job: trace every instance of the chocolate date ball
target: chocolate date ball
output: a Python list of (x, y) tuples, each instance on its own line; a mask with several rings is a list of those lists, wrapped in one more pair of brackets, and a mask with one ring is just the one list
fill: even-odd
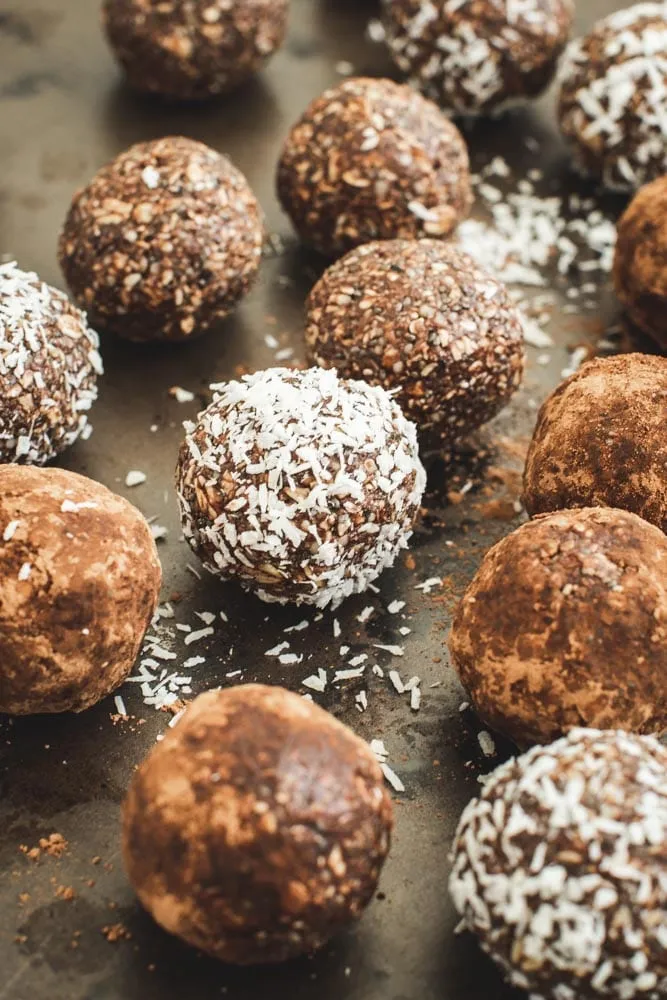
[(664, 57), (667, 47), (667, 3), (645, 2), (620, 10), (597, 23), (589, 35), (572, 43), (563, 62), (559, 106), (559, 115), (562, 132), (570, 143), (577, 167), (612, 190), (631, 191), (667, 172), (667, 61)]
[(302, 240), (328, 257), (338, 256), (356, 246), (376, 239), (434, 237), (447, 237), (467, 215), (472, 203), (468, 151), (460, 133), (435, 105), (407, 87), (382, 79), (353, 78), (345, 81), (313, 101), (287, 137), (278, 166), (277, 185), (279, 199)]
[(138, 90), (176, 99), (195, 100), (207, 98), (229, 91), (256, 72), (281, 45), (285, 37), (288, 11), (288, 0), (146, 0), (104, 0), (103, 20), (108, 40), (131, 85)]
[(463, 0), (383, 0), (383, 16), (387, 44), (396, 65), (422, 89), (453, 113), (470, 116), (499, 111), (505, 107), (539, 96), (553, 79), (559, 58), (569, 39), (574, 13), (573, 0)]
[(667, 271), (664, 266), (667, 255), (667, 175), (642, 188), (631, 203), (619, 222), (613, 274), (616, 293), (631, 321), (645, 333), (649, 335), (663, 351), (667, 352)]
[(478, 268), (471, 258), (443, 242), (431, 240), (410, 241), (394, 240), (367, 244), (356, 249), (331, 266), (313, 289), (307, 303), (306, 341), (311, 360), (326, 368), (335, 368), (341, 376), (362, 379), (391, 391), (406, 415), (415, 422), (424, 440), (444, 450), (492, 418), (508, 401), (521, 382), (524, 358), (522, 323), (503, 285)]
[(266, 601), (334, 607), (351, 594), (364, 591), (407, 545), (418, 513), (426, 479), (418, 454), (416, 430), (385, 390), (359, 382), (339, 380), (335, 372), (315, 368), (304, 371), (273, 369), (244, 377), (242, 381), (212, 386), (216, 397), (195, 424), (186, 423), (187, 436), (179, 455), (177, 482), (184, 534), (209, 571), (226, 579), (234, 579)]
[(392, 809), (379, 766), (367, 744), (321, 708), (282, 688), (245, 684), (200, 695), (135, 773), (123, 809), (123, 855), (129, 878), (144, 906), (164, 929), (220, 960), (243, 965), (282, 961), (316, 949), (358, 917), (373, 896), (390, 843)]
[(129, 674), (158, 602), (161, 572), (154, 541), (146, 521), (133, 506), (98, 483), (61, 469), (0, 465), (0, 712), (18, 715), (81, 711), (93, 705), (119, 686)]
[(667, 750), (656, 739), (615, 732), (578, 729), (549, 747), (538, 747), (499, 768), (486, 780), (482, 794), (463, 812), (454, 843), (450, 892), (465, 927), (477, 935), (484, 950), (496, 961), (512, 984), (528, 991), (534, 1000), (660, 1000), (667, 995)]
[(664, 430), (667, 413), (667, 359), (639, 354), (630, 354), (606, 359), (597, 359), (587, 364), (559, 386), (543, 405), (528, 453), (524, 477), (524, 503), (530, 515), (574, 507), (606, 506), (630, 510), (667, 532), (667, 437)]
[(207, 331), (231, 312), (253, 283), (259, 269), (263, 240), (262, 212), (244, 176), (223, 156), (199, 142), (180, 137), (171, 137), (135, 145), (100, 170), (86, 188), (76, 194), (61, 233), (59, 252), (62, 271), (76, 299), (99, 327), (133, 341), (184, 340)]
[(627, 511), (600, 508), (562, 511), (527, 522), (489, 551), (457, 610), (449, 642), (453, 662), (477, 712), (488, 725), (520, 746), (551, 741), (579, 725), (657, 735), (667, 727), (667, 540), (660, 530)]

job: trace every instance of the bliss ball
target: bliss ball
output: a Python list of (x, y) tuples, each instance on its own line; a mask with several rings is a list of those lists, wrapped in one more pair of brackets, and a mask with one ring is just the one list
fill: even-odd
[(98, 326), (133, 341), (183, 340), (205, 332), (230, 313), (253, 284), (259, 268), (263, 242), (262, 212), (244, 176), (223, 156), (199, 142), (179, 137), (170, 137), (135, 145), (100, 170), (87, 187), (75, 195), (61, 235), (59, 249), (61, 267), (74, 296)]
[(561, 511), (529, 521), (490, 550), (456, 612), (449, 643), (453, 662), (477, 712), (488, 725), (520, 746), (549, 742), (580, 725), (658, 735), (667, 725), (667, 539), (661, 531), (628, 511), (599, 508)]
[(464, 810), (454, 842), (450, 893), (466, 928), (477, 935), (484, 950), (497, 962), (513, 985), (529, 991), (533, 1000), (658, 1000), (667, 994), (667, 750), (656, 739), (614, 732), (578, 729), (549, 747), (538, 747), (498, 768), (485, 782), (483, 793)]
[(590, 362), (560, 385), (542, 406), (528, 454), (524, 478), (524, 503), (530, 515), (574, 507), (606, 506), (629, 510), (667, 532), (667, 437), (665, 433), (665, 418), (667, 414), (667, 359), (639, 354), (629, 354)]
[(109, 42), (131, 85), (138, 90), (174, 99), (189, 100), (205, 99), (231, 90), (260, 69), (283, 42), (287, 28), (288, 0), (140, 0), (104, 0), (103, 21)]
[(356, 246), (376, 239), (435, 237), (446, 238), (467, 215), (472, 203), (468, 150), (459, 131), (434, 104), (408, 88), (383, 79), (354, 78), (345, 81), (313, 101), (287, 137), (278, 166), (277, 185), (279, 198), (302, 241), (329, 257), (339, 256)]
[(379, 766), (368, 745), (317, 705), (281, 688), (252, 684), (209, 692), (196, 698), (177, 725), (157, 744), (133, 777), (123, 810), (123, 855), (128, 876), (144, 907), (164, 929), (222, 961), (243, 965), (276, 962), (314, 951), (359, 916), (374, 894), (391, 839), (392, 809)]
[(154, 542), (145, 519), (132, 505), (103, 486), (75, 473), (58, 469), (0, 465), (0, 712), (17, 715), (82, 711), (104, 698), (124, 681), (133, 666), (145, 632), (156, 609), (162, 574)]
[(393, 393), (406, 416), (415, 422), (423, 438), (445, 450), (495, 416), (509, 400), (521, 382), (524, 360), (522, 323), (504, 285), (478, 268), (469, 256), (438, 240), (389, 240), (360, 246), (332, 265), (311, 292), (307, 305), (306, 339), (311, 360), (326, 368), (336, 368), (340, 376), (368, 381)]
[(209, 571), (225, 579), (234, 579), (266, 601), (334, 607), (351, 594), (362, 592), (394, 561), (411, 536), (425, 486), (425, 474), (418, 455), (416, 430), (385, 390), (359, 382), (340, 380), (334, 371), (272, 369), (212, 387), (216, 397), (195, 424), (188, 423), (176, 474), (184, 535)]
[(667, 3), (644, 2), (619, 11), (598, 22), (589, 35), (571, 44), (562, 67), (559, 115), (562, 132), (571, 145), (577, 167), (612, 190), (631, 191), (667, 172), (667, 61), (664, 54), (667, 50)]
[(631, 321), (658, 344), (662, 350), (667, 352), (667, 274), (664, 266), (667, 255), (667, 175), (641, 189), (619, 222), (613, 274), (616, 293)]
[(496, 112), (507, 106), (538, 97), (553, 80), (559, 58), (569, 39), (574, 13), (573, 0), (477, 0), (470, 2), (443, 0), (383, 0), (383, 17), (387, 44), (397, 67), (450, 112), (468, 116)]

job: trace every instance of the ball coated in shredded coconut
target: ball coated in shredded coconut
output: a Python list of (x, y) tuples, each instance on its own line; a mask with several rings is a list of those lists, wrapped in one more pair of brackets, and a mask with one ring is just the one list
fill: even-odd
[(458, 130), (434, 104), (408, 88), (384, 79), (352, 78), (327, 91), (310, 104), (287, 138), (278, 166), (277, 189), (282, 204), (302, 240), (326, 256), (337, 256), (360, 244), (377, 239), (435, 237), (447, 237), (468, 213), (472, 202), (467, 146)]
[(97, 397), (97, 377), (103, 373), (98, 336), (89, 326), (85, 315), (72, 305), (62, 292), (43, 283), (35, 273), (21, 271), (14, 262), (0, 265), (0, 462), (43, 464), (61, 453), (80, 437), (88, 437), (92, 430), (87, 415)]
[(667, 257), (667, 177), (662, 177), (640, 190), (618, 223), (618, 234), (613, 274), (616, 293), (632, 322), (655, 341), (667, 353), (667, 269), (664, 264)]
[(225, 157), (201, 143), (183, 137), (170, 137), (135, 145), (100, 170), (86, 188), (76, 194), (61, 233), (59, 252), (61, 267), (72, 292), (97, 326), (134, 341), (185, 340), (208, 330), (230, 313), (253, 284), (260, 266), (263, 240), (262, 212), (244, 176)]
[(383, 0), (383, 18), (387, 43), (396, 65), (422, 89), (454, 114), (477, 115), (498, 111), (509, 105), (537, 97), (547, 88), (555, 73), (559, 58), (569, 39), (574, 13), (573, 0)]
[(351, 594), (364, 591), (392, 562), (409, 541), (425, 485), (425, 473), (419, 460), (415, 428), (383, 389), (339, 379), (334, 371), (272, 369), (213, 387), (215, 399), (194, 424), (186, 424), (187, 437), (180, 451), (177, 480), (184, 534), (209, 571), (226, 579), (234, 579), (266, 601), (334, 607)]
[(393, 392), (405, 415), (416, 423), (424, 442), (445, 450), (495, 416), (519, 386), (523, 372), (524, 352), (521, 320), (503, 285), (476, 266), (471, 258), (439, 240), (408, 241), (394, 240), (367, 244), (356, 249), (331, 266), (312, 290), (307, 303), (306, 341), (311, 359), (325, 368), (335, 368), (342, 377), (362, 379)]
[(659, 1000), (667, 996), (667, 749), (655, 739), (616, 732), (577, 729), (551, 746), (537, 748), (497, 769), (485, 783), (483, 792), (463, 813), (454, 842), (450, 894), (466, 928), (477, 935), (484, 950), (499, 964), (512, 984), (528, 991), (534, 1000)]

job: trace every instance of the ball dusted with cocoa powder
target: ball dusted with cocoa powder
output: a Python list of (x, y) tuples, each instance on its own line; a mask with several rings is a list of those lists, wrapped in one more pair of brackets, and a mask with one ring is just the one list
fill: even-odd
[(667, 359), (639, 354), (629, 354), (611, 358), (593, 360), (559, 386), (543, 405), (528, 453), (524, 477), (524, 503), (530, 515), (574, 507), (606, 506), (630, 510), (667, 532), (667, 437), (665, 433), (665, 419), (667, 415)]
[(243, 965), (276, 962), (314, 951), (359, 916), (373, 896), (390, 841), (392, 810), (379, 765), (367, 744), (318, 706), (283, 688), (247, 685), (201, 694), (134, 774), (123, 809), (123, 855), (128, 876), (143, 905), (163, 928), (222, 961)]
[(509, 105), (538, 97), (552, 81), (561, 55), (569, 38), (574, 16), (573, 0), (466, 0), (383, 0), (383, 17), (388, 47), (397, 67), (444, 107), (457, 114), (476, 115), (498, 111)]
[(492, 418), (508, 401), (521, 382), (524, 359), (522, 321), (504, 286), (479, 268), (470, 257), (444, 242), (433, 240), (394, 240), (364, 244), (333, 264), (311, 291), (307, 304), (306, 340), (311, 360), (326, 368), (335, 368), (342, 377), (366, 380), (393, 393), (406, 416), (416, 423), (424, 443), (445, 450)]
[(103, 20), (108, 40), (131, 85), (138, 90), (176, 99), (195, 100), (211, 97), (229, 91), (260, 69), (283, 42), (287, 26), (288, 0), (154, 0), (104, 0)]
[(649, 335), (662, 350), (667, 352), (667, 270), (664, 265), (667, 254), (667, 175), (642, 188), (635, 197), (619, 222), (613, 274), (616, 293), (631, 321), (645, 333)]
[(310, 105), (288, 135), (278, 166), (277, 185), (279, 197), (302, 241), (329, 257), (338, 256), (356, 246), (373, 240), (394, 238), (447, 237), (470, 210), (472, 199), (467, 147), (459, 131), (434, 104), (408, 88), (384, 79), (352, 78), (325, 92)]
[(263, 241), (262, 212), (245, 178), (225, 157), (201, 143), (183, 137), (170, 137), (135, 145), (100, 170), (86, 188), (76, 194), (64, 225), (59, 244), (60, 264), (73, 295), (98, 327), (133, 341), (182, 340), (204, 333), (228, 315), (252, 286), (259, 270)]
[(154, 541), (145, 519), (131, 504), (94, 481), (62, 469), (0, 465), (0, 712), (17, 715), (79, 711), (88, 708), (117, 688), (131, 671), (158, 602), (161, 572)]
[(667, 725), (667, 537), (658, 529), (630, 512), (605, 508), (587, 509), (545, 514), (525, 524), (490, 550), (456, 611), (449, 644), (452, 660), (477, 712), (488, 725), (520, 746), (551, 741), (579, 725), (633, 731), (642, 734), (661, 734)]

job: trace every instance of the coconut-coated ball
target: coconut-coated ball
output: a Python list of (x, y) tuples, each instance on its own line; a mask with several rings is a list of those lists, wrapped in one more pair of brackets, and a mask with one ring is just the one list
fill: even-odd
[(379, 766), (368, 745), (317, 705), (281, 688), (258, 685), (243, 685), (200, 695), (134, 774), (123, 809), (123, 855), (128, 876), (144, 907), (163, 928), (224, 962), (246, 965), (281, 961), (316, 949), (358, 917), (372, 898), (390, 844), (392, 809)]
[(511, 398), (521, 382), (524, 361), (523, 332), (520, 317), (504, 286), (477, 266), (470, 257), (440, 240), (389, 240), (360, 246), (332, 265), (311, 291), (307, 304), (306, 339), (310, 359), (325, 368), (335, 368), (342, 377), (362, 379), (391, 391), (405, 414), (416, 423), (423, 440), (445, 450), (495, 416)]
[(131, 670), (158, 601), (162, 571), (148, 523), (132, 505), (103, 486), (77, 474), (59, 469), (0, 465), (0, 712), (19, 715), (79, 711), (92, 706), (119, 686)]
[(340, 380), (335, 372), (316, 368), (303, 371), (272, 369), (212, 387), (216, 396), (195, 424), (186, 423), (186, 438), (179, 455), (177, 483), (184, 535), (211, 573), (237, 581), (266, 601), (334, 607), (351, 594), (364, 591), (407, 545), (418, 513), (426, 479), (418, 454), (416, 429), (385, 390), (360, 382)]
[(460, 132), (433, 103), (406, 87), (385, 79), (349, 78), (312, 102), (288, 135), (278, 164), (277, 185), (279, 198), (302, 241), (328, 257), (336, 257), (358, 245), (377, 239), (435, 237), (446, 238), (467, 215), (472, 203), (468, 150)]
[(630, 512), (606, 508), (590, 508), (543, 515), (523, 525), (489, 551), (456, 612), (449, 642), (453, 662), (478, 714), (491, 727), (520, 746), (549, 742), (580, 725), (603, 729), (616, 728), (643, 734), (660, 734), (667, 725), (667, 539), (661, 531)]
[(482, 793), (464, 811), (454, 841), (450, 893), (465, 926), (478, 937), (484, 950), (498, 963), (512, 984), (528, 991), (534, 1000), (656, 1000), (667, 996), (667, 750), (655, 738), (578, 728), (549, 747), (538, 747), (498, 768), (486, 781)]
[(524, 503), (530, 515), (574, 507), (606, 506), (630, 510), (667, 532), (667, 436), (665, 432), (667, 413), (667, 359), (639, 354), (629, 354), (590, 362), (558, 386), (542, 407), (528, 453), (524, 477)]
[(98, 327), (134, 341), (184, 340), (205, 332), (230, 313), (253, 284), (259, 268), (263, 242), (262, 212), (244, 176), (227, 158), (199, 142), (183, 137), (168, 137), (132, 146), (97, 173), (89, 185), (75, 195), (60, 238), (59, 251), (61, 267), (72, 293)]

